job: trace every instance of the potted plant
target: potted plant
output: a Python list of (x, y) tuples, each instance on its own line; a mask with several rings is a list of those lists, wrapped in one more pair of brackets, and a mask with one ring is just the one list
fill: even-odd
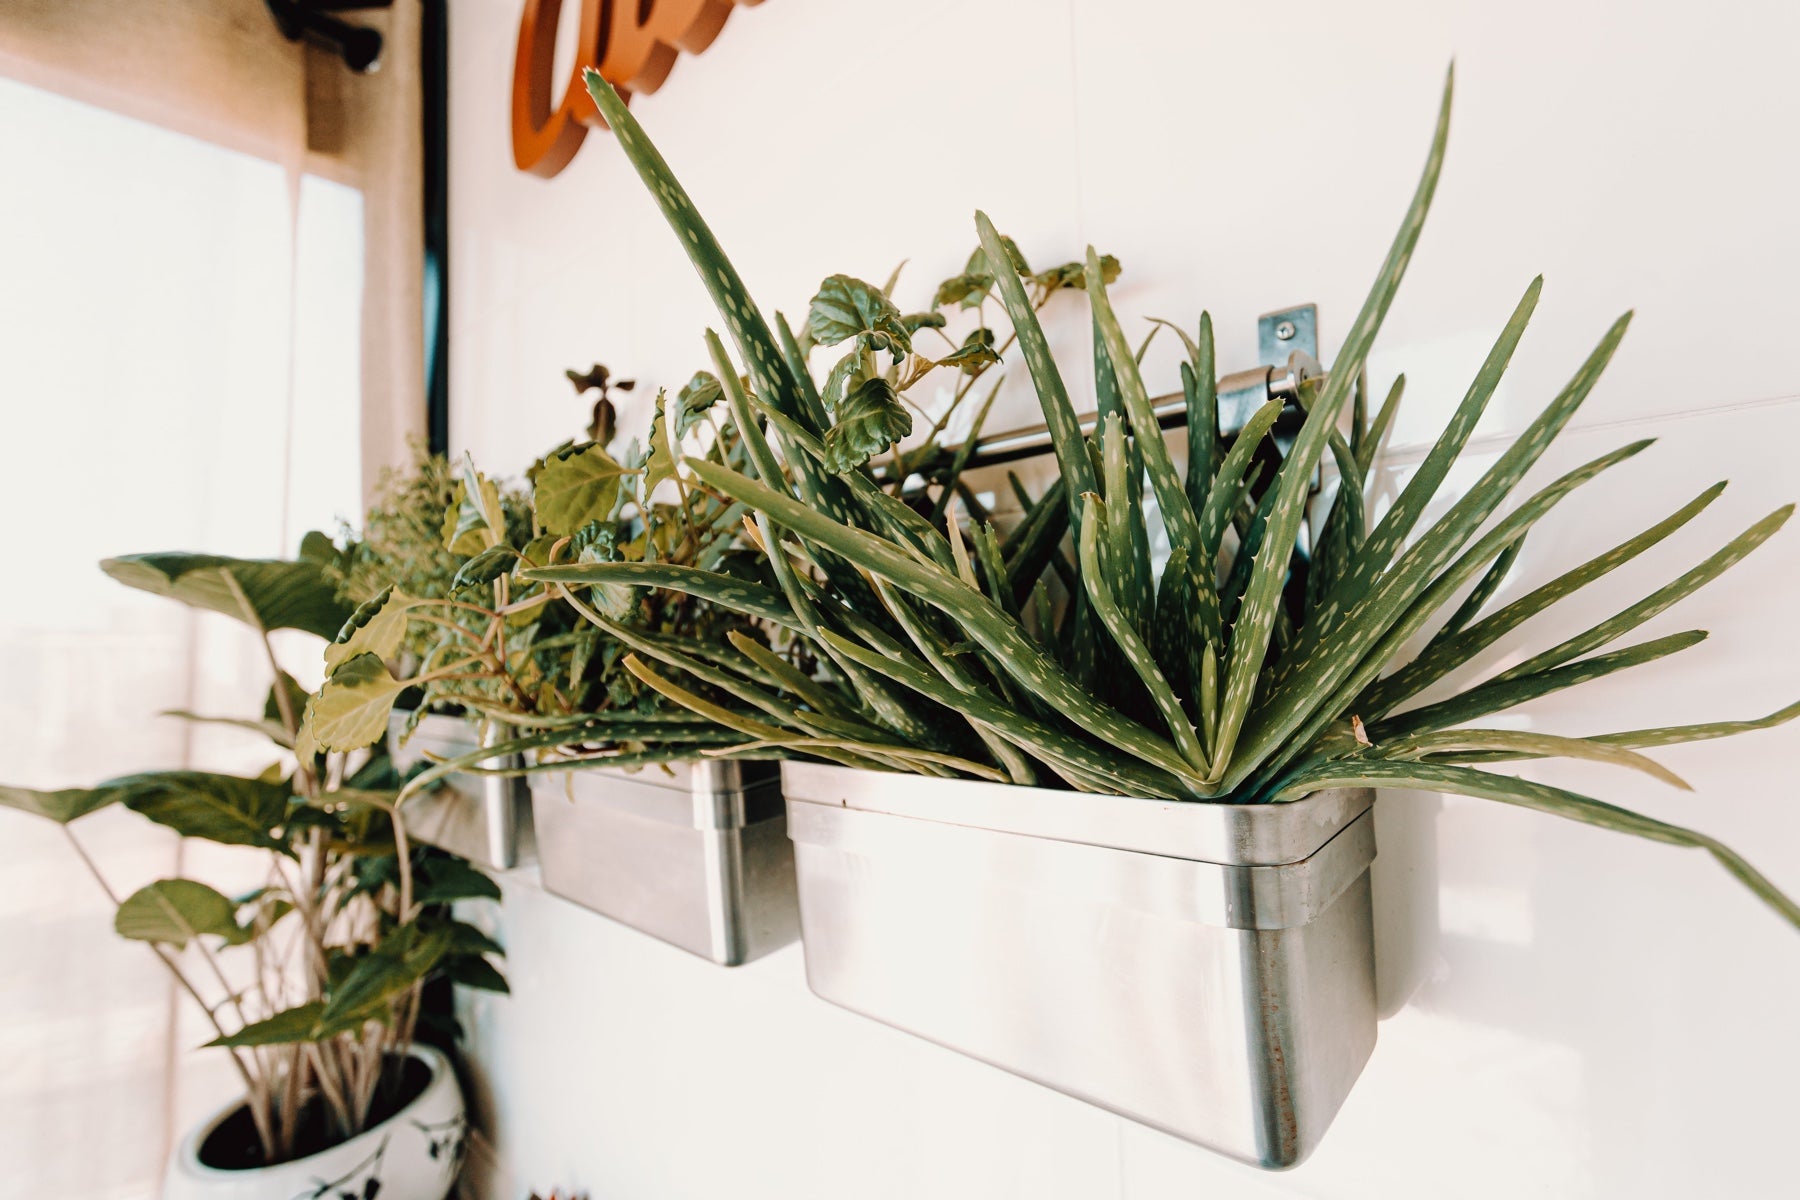
[[(1708, 853), (1782, 916), (1800, 925), (1800, 908), (1740, 856), (1706, 835), (1484, 766), (1555, 755), (1591, 758), (1678, 783), (1640, 750), (1767, 727), (1800, 714), (1796, 705), (1763, 719), (1568, 737), (1482, 726), (1481, 718), (1579, 683), (1660, 660), (1700, 641), (1699, 631), (1612, 648), (1622, 637), (1739, 561), (1786, 522), (1791, 506), (1759, 520), (1712, 556), (1612, 618), (1442, 700), (1420, 703), (1420, 693), (1557, 601), (1595, 582), (1696, 517), (1719, 493), (1711, 488), (1623, 544), (1501, 607), (1489, 605), (1530, 530), (1583, 484), (1648, 447), (1636, 442), (1574, 470), (1508, 508), (1505, 503), (1593, 388), (1629, 323), (1621, 317), (1546, 410), (1440, 518), (1422, 521), (1500, 380), (1538, 299), (1534, 280), (1443, 433), (1385, 514), (1373, 519), (1363, 489), (1400, 389), (1369, 419), (1357, 381), (1410, 257), (1440, 173), (1450, 117), (1448, 84), (1424, 175), (1373, 289), (1328, 374), (1305, 385), (1302, 420), (1275, 471), (1256, 472), (1279, 412), (1259, 412), (1231, 442), (1218, 437), (1211, 326), (1202, 316), (1181, 373), (1190, 435), (1184, 470), (1168, 449), (1092, 252), (1081, 274), (1095, 321), (1096, 437), (1085, 437), (1030, 301), (1022, 262), (990, 272), (1025, 353), (1062, 476), (1007, 537), (975, 511), (909, 504), (831, 446), (897, 408), (875, 358), (895, 340), (885, 309), (857, 302), (839, 335), (852, 349), (836, 406), (820, 407), (804, 366), (779, 346), (692, 203), (616, 93), (590, 71), (594, 100), (697, 266), (749, 371), (749, 389), (731, 395), (755, 474), (690, 459), (697, 480), (751, 509), (777, 589), (738, 598), (738, 608), (791, 630), (817, 652), (813, 676), (775, 678), (642, 644), (626, 666), (683, 704), (691, 677), (755, 698), (759, 712), (730, 754), (767, 746), (833, 761), (787, 773), (809, 980), (823, 997), (1265, 1167), (1295, 1163), (1315, 1145), (1373, 1046), (1374, 1014), (1367, 880), (1371, 788), (1402, 786), (1488, 798)], [(595, 563), (562, 586), (640, 583), (702, 591), (698, 577), (641, 578)], [(1164, 562), (1150, 556), (1146, 513), (1154, 501), (1171, 548)], [(1008, 264), (1007, 242), (977, 214), (987, 263)], [(1327, 465), (1335, 481), (1314, 499), (1311, 482)]]
[[(116, 903), (116, 931), (146, 945), (206, 1015), (245, 1092), (188, 1134), (171, 1159), (163, 1194), (172, 1199), (215, 1197), (279, 1200), (325, 1193), (442, 1200), (454, 1183), (466, 1130), (462, 1097), (443, 1053), (416, 1042), (427, 986), (437, 979), (504, 991), (505, 983), (488, 958), (500, 948), (477, 929), (452, 917), (447, 906), (456, 899), (499, 896), (494, 884), (459, 859), (411, 844), (396, 805), (399, 781), (384, 756), (321, 753), (301, 727), (305, 694), (279, 665), (267, 633), (298, 628), (330, 639), (347, 616), (322, 565), (334, 551), (321, 535), (310, 535), (299, 561), (246, 560), (194, 554), (157, 554), (108, 559), (102, 568), (123, 583), (238, 619), (259, 635), (274, 679), (265, 713), (250, 719), (175, 714), (245, 728), (274, 742), (282, 759), (257, 778), (187, 770), (143, 772), (84, 789), (0, 788), (0, 802), (63, 825), (77, 858)], [(81, 845), (74, 823), (117, 803), (181, 835), (263, 852), (267, 881), (248, 895), (228, 896), (196, 878), (163, 878), (120, 898)]]
[[(548, 890), (728, 966), (788, 943), (797, 935), (792, 863), (775, 763), (702, 759), (700, 751), (733, 738), (709, 719), (673, 704), (621, 667), (626, 648), (614, 631), (700, 651), (759, 636), (748, 620), (703, 598), (613, 593), (575, 604), (525, 572), (575, 561), (628, 561), (654, 571), (680, 565), (724, 577), (750, 553), (736, 535), (742, 509), (671, 477), (671, 444), (705, 426), (716, 461), (742, 464), (742, 449), (713, 429), (709, 411), (721, 394), (718, 382), (702, 372), (672, 397), (660, 392), (651, 444), (617, 450), (604, 366), (570, 375), (579, 389), (601, 386), (588, 441), (564, 443), (533, 464), (529, 497), (502, 489), (465, 458), (454, 470), (428, 459), (403, 491), (420, 509), (407, 526), (433, 540), (410, 559), (364, 542), (346, 553), (365, 556), (366, 598), (326, 656), (330, 673), (309, 709), (306, 728), (327, 748), (349, 752), (394, 731), (401, 755), (416, 714), (430, 707), (475, 719), (484, 735), (421, 726), (433, 764), (407, 781), (399, 801), (436, 812), (463, 806), (443, 785), (461, 780), (508, 788), (521, 776), (532, 777), (531, 804), (542, 879)], [(410, 561), (428, 563), (436, 589), (414, 588)], [(395, 710), (402, 696), (415, 697), (412, 717)]]

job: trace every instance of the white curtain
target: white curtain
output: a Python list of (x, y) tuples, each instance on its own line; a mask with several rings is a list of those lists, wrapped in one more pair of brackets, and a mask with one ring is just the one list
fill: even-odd
[[(418, 182), (417, 3), (396, 0), (382, 74), (352, 78), (340, 62), (280, 40), (259, 0), (9, 0), (0, 9), (0, 502), (10, 536), (0, 592), (0, 782), (42, 787), (86, 785), (130, 770), (187, 766), (259, 772), (267, 753), (245, 734), (199, 728), (156, 714), (174, 708), (242, 715), (261, 710), (267, 671), (239, 628), (112, 583), (95, 566), (106, 555), (173, 548), (265, 557), (292, 555), (301, 532), (359, 512), (365, 483), (423, 424)], [(206, 1040), (146, 951), (113, 935), (110, 909), (52, 825), (0, 811), (0, 1200), (57, 1195), (121, 1199), (153, 1196), (171, 1139), (231, 1095), (234, 1079), (191, 1048)], [(131, 813), (99, 813), (73, 827), (121, 892), (181, 871), (226, 884), (249, 865), (198, 843), (184, 846)], [(296, 634), (282, 650), (292, 669), (317, 662), (316, 648)]]

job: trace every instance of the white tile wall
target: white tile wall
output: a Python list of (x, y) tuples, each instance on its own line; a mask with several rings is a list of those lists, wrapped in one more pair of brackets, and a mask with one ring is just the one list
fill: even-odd
[[(1795, 493), (1791, 448), (1800, 443), (1800, 373), (1785, 346), (1800, 323), (1800, 230), (1790, 200), (1800, 177), (1800, 98), (1787, 63), (1800, 32), (1800, 10), (1786, 3), (1376, 3), (1194, 4), (1163, 0), (965, 0), (908, 6), (769, 0), (739, 12), (705, 57), (684, 63), (639, 112), (764, 305), (800, 312), (820, 276), (836, 269), (880, 278), (902, 256), (916, 288), (960, 266), (980, 204), (1036, 258), (1065, 258), (1088, 239), (1125, 261), (1121, 309), (1188, 320), (1211, 307), (1226, 369), (1250, 361), (1257, 312), (1305, 299), (1320, 302), (1327, 352), (1348, 325), (1414, 182), (1445, 61), (1457, 55), (1459, 103), (1441, 197), (1372, 369), (1378, 384), (1406, 369), (1411, 402), (1385, 471), (1397, 479), (1430, 437), (1533, 272), (1547, 272), (1546, 298), (1479, 444), (1490, 455), (1546, 401), (1617, 312), (1636, 304), (1639, 317), (1603, 387), (1540, 470), (1545, 479), (1638, 436), (1660, 443), (1577, 494), (1529, 540), (1514, 588), (1525, 589), (1652, 522), (1719, 477), (1734, 483), (1703, 518), (1619, 574), (1609, 594), (1635, 600)], [(1308, 1197), (1768, 1198), (1800, 1194), (1791, 1152), (1800, 940), (1703, 857), (1472, 801), (1392, 793), (1381, 802), (1376, 886), (1383, 1023), (1376, 1054), (1321, 1150), (1296, 1171), (1267, 1177), (827, 1006), (806, 992), (798, 947), (734, 972), (711, 967), (546, 895), (519, 872), (496, 919), (510, 950), (514, 996), (471, 1001), (469, 1025), (501, 1166), (495, 1196), (573, 1184), (607, 1200), (700, 1197)], [(560, 371), (599, 358), (650, 383), (677, 384), (701, 361), (699, 331), (714, 319), (677, 245), (604, 134), (550, 183), (511, 170), (504, 117), (518, 0), (464, 0), (453, 27), (454, 440), (512, 471), (583, 422)], [(1800, 633), (1787, 611), (1800, 579), (1800, 533), (1787, 531), (1716, 587), (1647, 625), (1642, 637), (1699, 626), (1712, 638), (1674, 660), (1532, 710), (1533, 725), (1575, 732), (1764, 713), (1800, 695)], [(1560, 764), (1535, 773), (1725, 837), (1789, 890), (1800, 890), (1800, 819), (1791, 780), (1800, 729), (1661, 752), (1694, 793)], [(1581, 597), (1524, 632), (1537, 648), (1609, 614), (1601, 598)], [(1022, 392), (994, 427), (1033, 419)], [(1086, 336), (1078, 311), (1059, 331), (1070, 346)]]

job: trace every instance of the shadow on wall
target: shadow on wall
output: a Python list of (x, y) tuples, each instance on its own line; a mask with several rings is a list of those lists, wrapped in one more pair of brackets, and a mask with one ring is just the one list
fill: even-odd
[(1423, 985), (1440, 953), (1438, 826), (1444, 803), (1441, 795), (1412, 791), (1383, 791), (1375, 807), (1377, 857), (1371, 868), (1378, 1018), (1385, 1019), (1397, 1014)]

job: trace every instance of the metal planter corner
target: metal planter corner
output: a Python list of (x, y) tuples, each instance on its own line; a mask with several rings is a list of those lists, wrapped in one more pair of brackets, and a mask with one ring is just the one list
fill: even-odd
[(1291, 1167), (1314, 1149), (1374, 1048), (1376, 1011), (1369, 868), (1375, 853), (1371, 791), (1337, 789), (1281, 806), (1174, 803), (788, 763), (784, 772), (790, 836), (794, 841), (807, 974), (813, 992), (837, 1004), (1195, 1143), (1266, 1168)]
[(636, 769), (590, 768), (532, 776), (531, 790), (544, 887), (550, 892), (721, 965), (737, 966), (797, 940), (799, 929), (792, 844), (788, 839), (778, 763), (699, 761)]
[[(529, 796), (521, 778), (452, 773), (438, 785), (408, 800), (404, 811), (407, 833), (415, 839), (459, 855), (478, 865), (499, 871), (535, 861), (536, 849)], [(390, 719), (388, 741), (390, 757), (401, 772), (409, 770), (429, 752), (439, 758), (454, 758), (477, 750), (481, 744), (478, 727), (462, 718), (446, 714), (423, 715), (403, 747), (400, 736), (412, 714), (397, 710)], [(488, 764), (497, 767), (518, 765), (514, 757)]]

